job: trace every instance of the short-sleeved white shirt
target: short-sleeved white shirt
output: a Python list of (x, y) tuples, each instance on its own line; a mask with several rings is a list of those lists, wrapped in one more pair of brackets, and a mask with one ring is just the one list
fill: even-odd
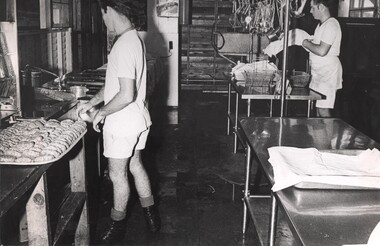
[[(327, 44), (331, 45), (330, 51), (326, 54), (325, 58), (328, 57), (338, 57), (340, 53), (340, 49), (342, 34), (340, 26), (338, 21), (334, 18), (329, 18), (323, 23), (318, 25), (315, 30), (313, 38), (313, 43), (318, 44), (322, 41)], [(310, 59), (315, 60), (313, 61), (317, 62), (321, 59), (323, 60), (324, 57), (322, 57), (312, 53), (310, 53)]]
[(105, 120), (104, 128), (103, 129), (105, 133), (109, 132), (113, 134), (126, 136), (144, 131), (151, 125), (151, 119), (146, 104), (146, 74), (147, 72), (145, 52), (145, 47), (136, 30), (132, 30), (123, 34), (115, 43), (108, 57), (104, 96), (105, 105), (117, 94), (120, 89), (119, 82), (119, 78), (127, 78), (136, 80), (136, 87), (137, 93), (135, 101), (131, 103), (121, 110), (107, 116)]

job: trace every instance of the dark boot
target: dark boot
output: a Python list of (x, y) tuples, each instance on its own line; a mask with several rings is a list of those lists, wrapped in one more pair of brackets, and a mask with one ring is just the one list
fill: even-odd
[(126, 232), (126, 219), (119, 221), (115, 221), (111, 219), (108, 226), (101, 235), (99, 239), (98, 238), (97, 243), (104, 245), (108, 244), (112, 244), (120, 242), (124, 237)]
[(156, 232), (160, 230), (161, 222), (158, 212), (158, 210), (153, 204), (152, 206), (146, 207), (143, 208), (144, 217), (147, 225), (148, 230), (151, 232)]

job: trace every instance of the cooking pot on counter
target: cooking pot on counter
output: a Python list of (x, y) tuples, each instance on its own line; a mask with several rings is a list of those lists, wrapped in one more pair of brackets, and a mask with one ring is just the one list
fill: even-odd
[(89, 92), (89, 89), (84, 86), (70, 86), (70, 92), (74, 94), (76, 98), (78, 98), (85, 97), (88, 90)]

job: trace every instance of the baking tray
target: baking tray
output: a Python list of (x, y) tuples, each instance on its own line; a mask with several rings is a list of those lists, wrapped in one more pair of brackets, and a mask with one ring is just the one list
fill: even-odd
[(86, 129), (85, 131), (81, 133), (81, 135), (76, 139), (73, 142), (68, 148), (57, 157), (51, 160), (46, 161), (42, 162), (30, 162), (26, 163), (18, 162), (0, 162), (0, 165), (15, 165), (24, 166), (29, 165), (27, 166), (36, 165), (44, 165), (52, 163), (58, 161), (68, 153), (79, 141), (83, 138), (87, 131)]
[[(301, 182), (293, 186), (296, 188), (301, 189), (318, 189), (339, 190), (380, 190), (380, 189), (376, 188), (366, 187), (353, 186), (343, 185), (334, 185), (321, 183), (311, 182)], [(364, 151), (366, 150), (352, 149), (336, 149), (334, 150), (318, 150), (321, 152), (330, 153), (341, 154), (345, 155), (354, 156), (358, 155)]]
[(300, 213), (309, 213), (315, 215), (319, 214), (322, 215), (329, 215), (327, 214), (335, 215), (348, 213), (350, 215), (361, 213), (365, 210), (367, 212), (371, 210), (376, 211), (380, 211), (380, 206), (379, 202), (380, 196), (380, 190), (361, 190), (351, 189), (353, 190), (345, 189), (286, 189), (282, 191), (284, 194), (281, 198), (281, 202), (288, 204)]

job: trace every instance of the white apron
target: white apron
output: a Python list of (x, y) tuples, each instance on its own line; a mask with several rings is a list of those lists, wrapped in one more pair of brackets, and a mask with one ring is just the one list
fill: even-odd
[(341, 63), (338, 57), (334, 56), (329, 57), (310, 57), (311, 73), (312, 77), (311, 79), (310, 88), (325, 95), (337, 92), (335, 91), (342, 88), (342, 74), (343, 72)]

